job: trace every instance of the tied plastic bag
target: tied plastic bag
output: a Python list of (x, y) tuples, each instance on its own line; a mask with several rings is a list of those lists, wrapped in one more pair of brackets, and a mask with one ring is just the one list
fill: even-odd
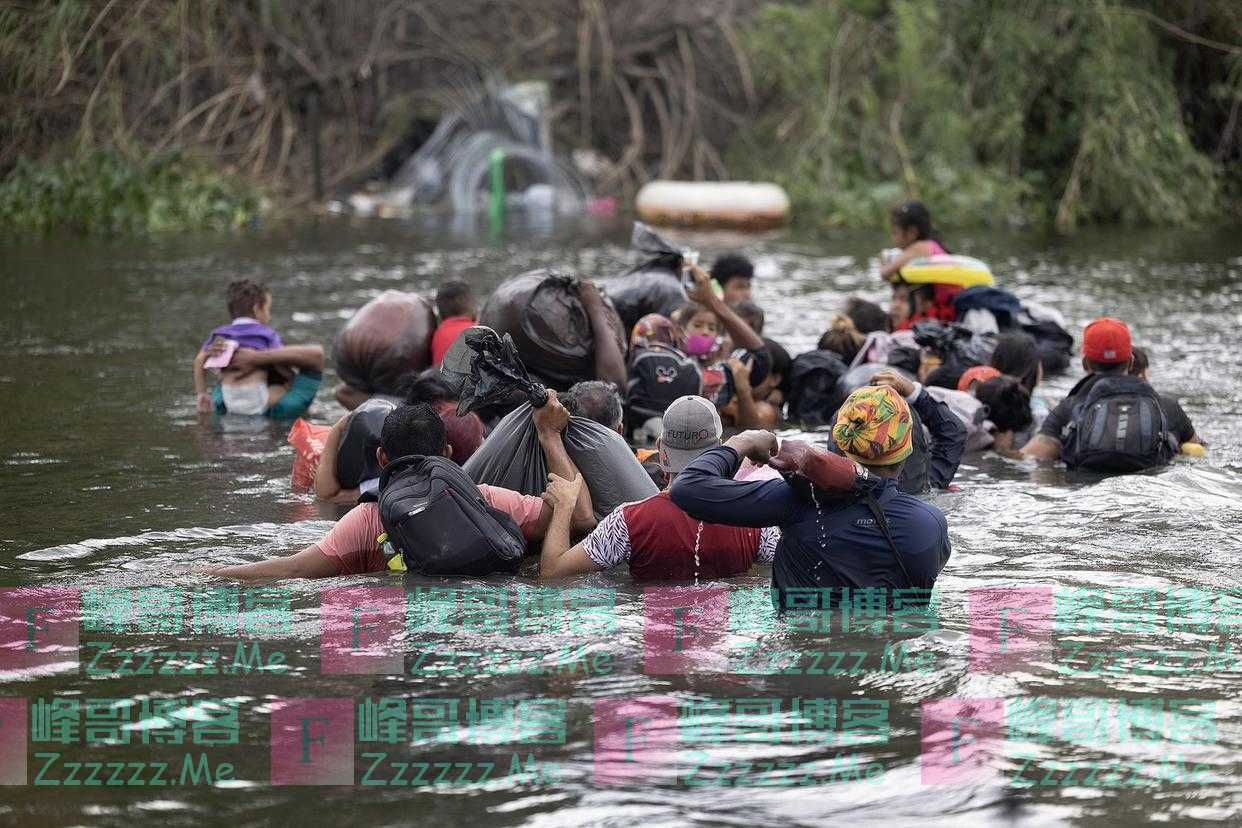
[[(573, 416), (561, 437), (567, 452), (581, 473), (590, 492), (596, 516), (601, 518), (626, 503), (642, 500), (657, 494), (659, 490), (621, 436), (599, 423)], [(525, 404), (502, 419), (463, 468), (475, 483), (504, 487), (529, 495), (541, 495), (546, 489), (548, 468), (533, 421), (533, 406)]]
[(637, 321), (647, 314), (654, 313), (669, 316), (689, 300), (680, 273), (684, 261), (698, 262), (698, 251), (678, 247), (665, 239), (641, 222), (634, 222), (630, 246), (650, 257), (631, 271), (604, 282), (604, 292), (613, 303), (627, 331), (632, 330)]
[[(461, 415), (518, 391), (530, 400), (503, 418), (463, 467), (474, 482), (503, 487), (534, 496), (545, 492), (548, 468), (533, 419), (534, 408), (547, 402), (547, 390), (528, 376), (511, 341), (482, 325), (466, 330), (448, 351), (441, 367), (441, 377), (461, 395), (458, 411)], [(621, 436), (595, 421), (573, 417), (562, 435), (563, 443), (590, 490), (597, 515), (604, 516), (623, 503), (644, 499), (659, 491)]]
[(479, 325), (468, 328), (459, 335), (441, 362), (440, 376), (453, 391), (459, 400), (456, 413), (461, 416), (504, 402), (518, 392), (538, 408), (547, 400), (547, 390), (529, 376), (518, 354), (512, 339), (508, 334), (502, 336), (486, 326)]
[(333, 346), (333, 359), (339, 378), (351, 387), (368, 394), (396, 394), (404, 376), (410, 372), (423, 370), (430, 365), (430, 339), (436, 326), (434, 309), (427, 300), (415, 294), (389, 290), (383, 293), (359, 309), (336, 336)]
[(292, 425), (287, 437), (287, 442), (294, 447), (295, 451), (291, 474), (292, 488), (295, 492), (305, 492), (313, 488), (315, 476), (331, 426), (310, 423), (299, 417)]
[[(498, 286), (481, 310), (480, 323), (512, 338), (517, 353), (532, 375), (555, 388), (566, 389), (579, 381), (593, 379), (595, 375), (594, 357), (596, 345), (590, 321), (579, 297), (577, 278), (553, 270), (535, 270), (512, 278)], [(622, 353), (626, 351), (626, 337), (620, 318), (605, 295), (604, 300), (612, 334)]]

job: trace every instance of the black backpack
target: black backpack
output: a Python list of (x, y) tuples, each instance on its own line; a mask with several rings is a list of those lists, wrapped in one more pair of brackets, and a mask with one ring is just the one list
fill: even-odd
[(670, 404), (680, 397), (700, 394), (702, 378), (697, 361), (673, 347), (657, 343), (636, 351), (629, 365), (626, 393), (627, 434), (653, 417), (662, 417)]
[(1168, 464), (1176, 452), (1176, 446), (1158, 396), (1146, 381), (1133, 376), (1106, 376), (1093, 381), (1081, 401), (1075, 403), (1063, 442), (1065, 462), (1069, 468), (1096, 472), (1117, 473), (1136, 472)]
[(382, 470), (379, 480), (378, 509), (387, 539), (402, 555), (407, 570), (433, 576), (473, 576), (515, 571), (525, 550), (525, 542), (517, 525), (508, 515), (488, 505), (477, 486), (460, 467), (447, 458), (412, 455), (395, 460)]

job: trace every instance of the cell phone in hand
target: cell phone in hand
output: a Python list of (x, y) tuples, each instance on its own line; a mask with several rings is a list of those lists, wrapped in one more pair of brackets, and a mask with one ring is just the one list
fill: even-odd
[(220, 370), (226, 367), (230, 364), (232, 358), (238, 347), (238, 341), (230, 339), (218, 339), (217, 341), (223, 343), (223, 350), (209, 357), (204, 363), (205, 368), (216, 370)]
[(687, 291), (693, 290), (695, 286), (695, 280), (690, 268), (698, 265), (700, 255), (699, 251), (691, 249), (683, 249), (681, 254), (682, 258), (682, 271), (683, 285)]

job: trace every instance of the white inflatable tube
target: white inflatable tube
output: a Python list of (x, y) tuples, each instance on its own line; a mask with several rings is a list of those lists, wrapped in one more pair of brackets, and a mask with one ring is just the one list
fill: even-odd
[(785, 224), (789, 219), (790, 205), (788, 197), (781, 187), (773, 183), (653, 181), (645, 185), (637, 194), (636, 207), (641, 219), (651, 224), (702, 227), (724, 227), (746, 229), (767, 229)]

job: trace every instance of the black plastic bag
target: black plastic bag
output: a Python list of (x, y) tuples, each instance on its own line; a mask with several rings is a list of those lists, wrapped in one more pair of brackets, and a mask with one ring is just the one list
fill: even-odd
[(1034, 338), (1038, 355), (1046, 374), (1053, 375), (1064, 372), (1071, 362), (1074, 340), (1072, 336), (1053, 320), (1036, 320), (1022, 326), (1023, 330)]
[(791, 363), (787, 415), (790, 420), (812, 427), (830, 422), (840, 402), (837, 398), (836, 389), (839, 381), (847, 372), (847, 367), (836, 353), (828, 350), (815, 350), (798, 355)]
[(375, 450), (380, 444), (380, 437), (385, 419), (402, 401), (392, 397), (377, 395), (366, 400), (351, 414), (338, 448), (336, 460), (336, 479), (343, 490), (357, 488), (364, 481), (378, 478), (381, 474)]
[(415, 294), (396, 291), (386, 291), (357, 311), (336, 336), (333, 346), (333, 361), (338, 375), (344, 383), (367, 394), (397, 394), (403, 378), (409, 373), (424, 370), (430, 363), (430, 339), (436, 326), (435, 311), (427, 300)]
[(669, 316), (689, 300), (680, 275), (683, 261), (689, 257), (697, 263), (697, 251), (680, 248), (666, 240), (642, 222), (634, 222), (630, 246), (651, 257), (625, 274), (608, 280), (604, 283), (604, 291), (616, 308), (628, 333), (640, 318), (653, 313)]
[(689, 301), (684, 287), (676, 271), (655, 266), (650, 266), (604, 281), (603, 290), (615, 307), (626, 330), (631, 331), (640, 319), (649, 314), (658, 314), (669, 317), (680, 307)]
[[(510, 335), (522, 362), (533, 376), (562, 391), (580, 381), (593, 379), (595, 375), (594, 357), (595, 343), (592, 327), (578, 295), (578, 280), (566, 274), (544, 269), (525, 273), (503, 282), (488, 299), (480, 314), (480, 324), (493, 328), (497, 333)], [(620, 318), (605, 296), (613, 335), (623, 355), (626, 349), (626, 336)]]
[(970, 367), (987, 364), (995, 348), (996, 336), (991, 333), (976, 333), (959, 324), (945, 324), (935, 320), (924, 320), (914, 323), (913, 330), (915, 342), (938, 355), (942, 359), (941, 373), (957, 377)]
[[(567, 452), (580, 471), (590, 491), (596, 516), (603, 517), (623, 504), (644, 499), (658, 493), (658, 489), (623, 439), (613, 430), (586, 418), (572, 417), (562, 437)], [(482, 445), (463, 467), (476, 483), (498, 486), (530, 495), (541, 495), (546, 489), (548, 468), (533, 422), (533, 407), (527, 404), (511, 413), (499, 422)]]
[(547, 390), (529, 376), (509, 335), (500, 336), (493, 330), (484, 326), (474, 326), (462, 332), (445, 355), (440, 366), (440, 376), (458, 398), (457, 415), (461, 416), (505, 403), (518, 394), (537, 406), (542, 406), (547, 399)]

